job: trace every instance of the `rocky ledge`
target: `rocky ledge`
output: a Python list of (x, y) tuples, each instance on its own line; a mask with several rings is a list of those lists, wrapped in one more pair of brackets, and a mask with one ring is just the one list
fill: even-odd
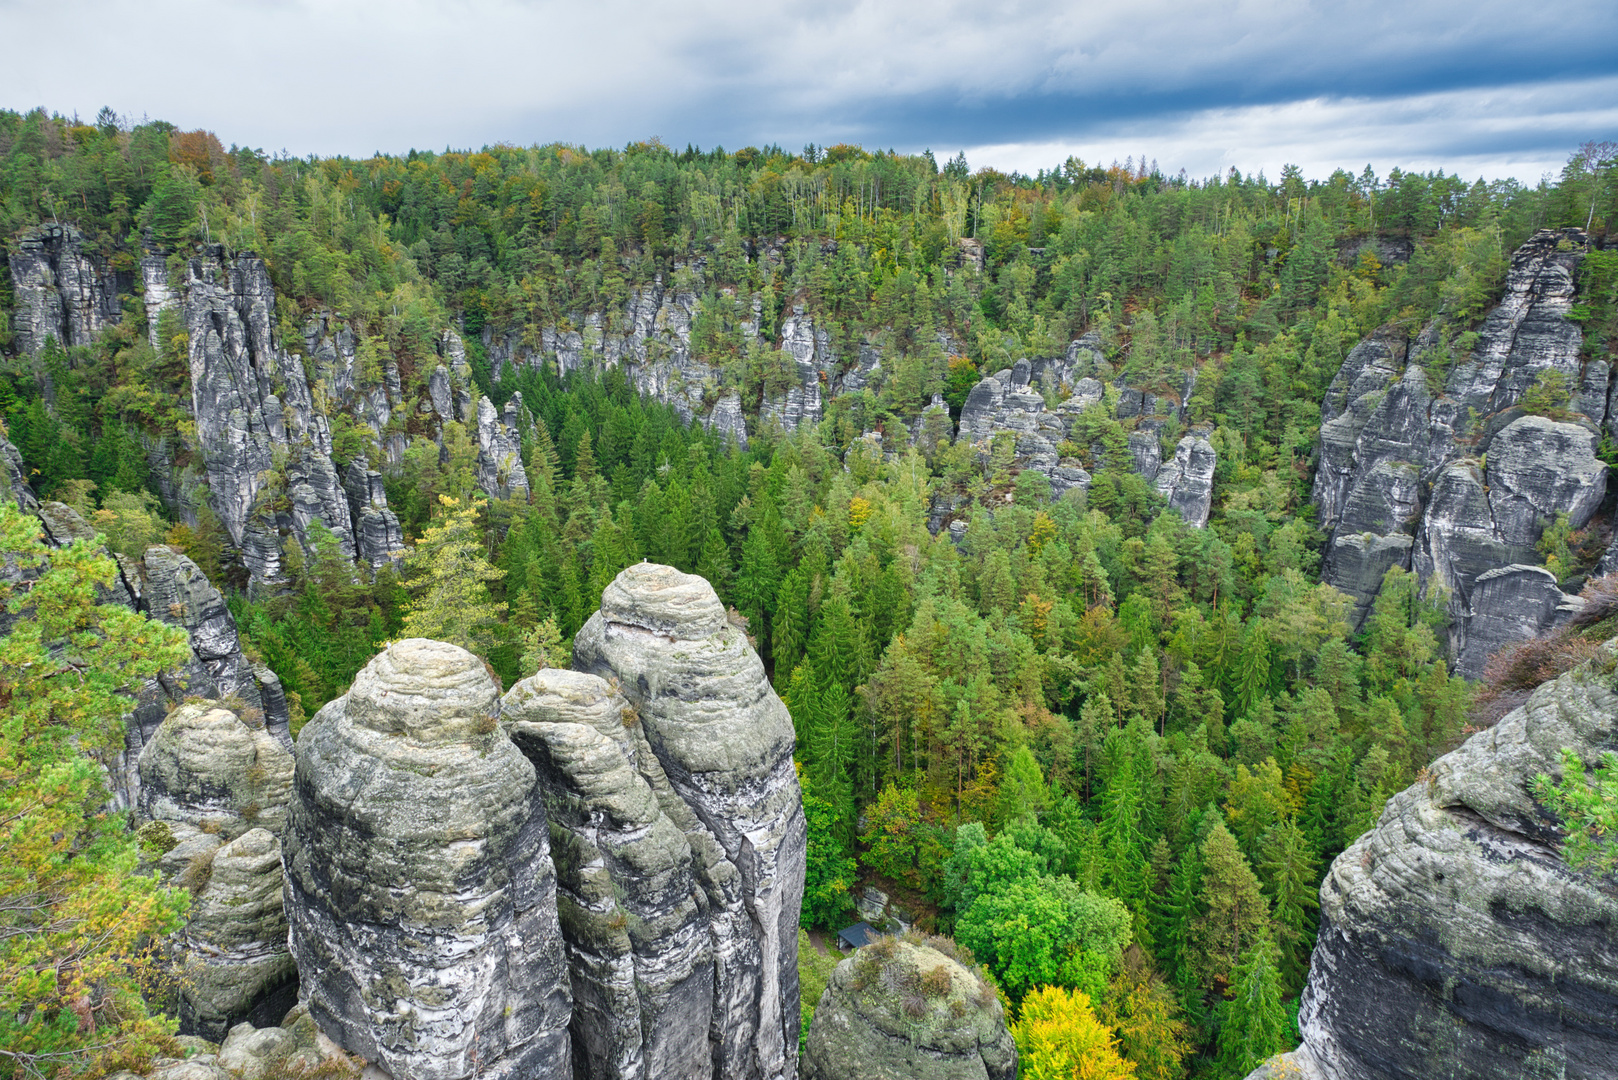
[(1609, 643), (1595, 659), (1537, 689), (1524, 705), (1433, 764), (1422, 780), (1390, 800), (1377, 826), (1336, 859), (1321, 889), (1321, 928), (1299, 1017), (1305, 1045), (1265, 1075), (1287, 1075), (1283, 1066), (1322, 1080), (1414, 1080), (1433, 1077), (1510, 1078), (1549, 1076), (1585, 1080), (1618, 1076), (1618, 895), (1611, 878), (1570, 869), (1561, 858), (1559, 822), (1531, 796), (1529, 785), (1536, 774), (1560, 775), (1560, 749), (1572, 748), (1590, 763), (1618, 741), (1617, 643)]

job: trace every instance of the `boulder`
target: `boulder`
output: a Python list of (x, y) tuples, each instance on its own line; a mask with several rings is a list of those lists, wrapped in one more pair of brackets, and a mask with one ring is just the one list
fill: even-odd
[(499, 726), (499, 690), (484, 663), (458, 646), (408, 638), (392, 645), (361, 670), (348, 693), (325, 706), (299, 734), (294, 795), (285, 846), (290, 944), (300, 972), (300, 995), (318, 1026), (345, 1049), (411, 1080), (458, 1080), (463, 1077), (567, 1076), (571, 1071), (568, 1034), (570, 995), (545, 815), (533, 767)]
[(887, 938), (863, 948), (837, 966), (815, 1010), (802, 1061), (803, 1080), (841, 1080), (854, 1076), (897, 1080), (1015, 1080), (1018, 1073), (1016, 1048), (994, 988), (958, 961), (930, 945), (907, 939)]
[(694, 854), (696, 876), (706, 898), (715, 969), (715, 992), (712, 1033), (714, 1077), (793, 1077), (799, 1022), (796, 958), (798, 918), (804, 884), (806, 831), (800, 790), (793, 764), (794, 733), (790, 716), (774, 692), (744, 633), (731, 623), (708, 581), (667, 566), (645, 563), (626, 568), (604, 591), (600, 608), (574, 638), (574, 666), (617, 685), (637, 714), (647, 745), (670, 786), (662, 808), (685, 833)]
[(1412, 1080), (1437, 1076), (1463, 1076), (1486, 1080), (1548, 1075), (1580, 1080), (1618, 1075), (1618, 901), (1606, 876), (1569, 868), (1561, 856), (1559, 823), (1530, 793), (1535, 775), (1561, 775), (1560, 750), (1566, 746), (1592, 762), (1618, 738), (1614, 643), (1608, 643), (1595, 659), (1538, 688), (1523, 706), (1432, 764), (1418, 783), (1391, 798), (1377, 825), (1336, 858), (1321, 888), (1321, 923), (1299, 1018), (1304, 1044), (1293, 1064), (1322, 1080)]

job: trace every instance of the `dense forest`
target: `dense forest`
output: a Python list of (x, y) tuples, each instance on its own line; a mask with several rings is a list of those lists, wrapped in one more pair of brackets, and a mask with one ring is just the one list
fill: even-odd
[[(794, 720), (811, 833), (805, 924), (833, 932), (852, 920), (855, 891), (876, 883), (927, 928), (951, 935), (989, 969), (1012, 1007), (1046, 986), (1082, 991), (1116, 1039), (1117, 1075), (1236, 1077), (1291, 1041), (1324, 868), (1467, 726), (1476, 688), (1448, 672), (1442, 602), (1394, 569), (1360, 632), (1350, 631), (1347, 596), (1318, 582), (1321, 539), (1309, 500), (1323, 394), (1350, 347), (1379, 326), (1436, 327), (1458, 355), (1498, 295), (1511, 251), (1538, 227), (1589, 225), (1599, 236), (1618, 214), (1612, 162), (1574, 157), (1560, 180), (1533, 185), (1410, 172), (1173, 177), (1144, 162), (1066, 162), (1032, 177), (853, 146), (677, 150), (655, 141), (607, 151), (557, 145), (350, 159), (278, 157), (155, 121), (132, 125), (105, 109), (92, 124), (43, 112), (0, 112), (0, 236), (46, 222), (72, 223), (116, 272), (159, 250), (178, 268), (199, 243), (259, 253), (270, 267), (282, 340), (322, 312), (347, 321), (373, 374), (386, 360), (409, 386), (425, 384), (447, 325), (464, 337), (478, 391), (500, 406), (518, 391), (533, 420), (521, 434), (531, 498), (491, 502), (475, 487), (476, 440), (452, 421), (436, 439), (398, 419), (411, 447), (383, 472), (411, 549), (399, 567), (361, 573), (333, 541), (288, 551), (288, 587), (249, 592), (228, 538), (208, 514), (181, 524), (147, 469), (146, 440), (185, 434), (190, 400), (184, 331), (169, 323), (152, 343), (138, 296), (97, 345), (13, 355), (11, 274), (0, 269), (0, 413), (40, 495), (76, 506), (119, 552), (176, 544), (221, 585), (254, 652), (281, 676), (297, 722), (336, 696), (387, 639), (437, 635), (472, 646), (509, 682), (557, 662), (617, 571), (644, 558), (705, 576), (745, 624)], [(924, 409), (939, 394), (955, 417), (977, 379), (1024, 357), (1057, 356), (1084, 333), (1100, 342), (1109, 383), (1190, 394), (1183, 424), (1206, 426), (1219, 457), (1209, 524), (1192, 529), (1130, 467), (1126, 427), (1103, 402), (1068, 447), (1094, 476), (1090, 489), (1053, 500), (1047, 476), (1018, 466), (1009, 441), (980, 454)], [(482, 329), (586, 328), (590, 312), (612, 333), (635, 292), (657, 279), (699, 295), (690, 349), (740, 395), (752, 436), (745, 449), (639, 393), (618, 369), (492, 366)], [(843, 357), (880, 347), (881, 379), (828, 400), (823, 420), (789, 431), (758, 421), (761, 403), (793, 375), (772, 343), (795, 305), (812, 313)], [(1591, 251), (1578, 310), (1592, 353), (1618, 346), (1618, 257)], [(337, 416), (332, 436), (339, 459), (384, 459), (370, 431)], [(940, 504), (965, 534), (927, 528)]]

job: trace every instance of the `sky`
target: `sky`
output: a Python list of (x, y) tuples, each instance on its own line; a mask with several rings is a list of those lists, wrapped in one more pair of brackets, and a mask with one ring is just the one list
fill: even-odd
[(1031, 173), (1076, 156), (1089, 164), (1144, 158), (1197, 178), (1235, 168), (1275, 176), (1290, 162), (1317, 179), (1336, 169), (1430, 169), (1531, 183), (1558, 171), (1579, 142), (1618, 138), (1618, 2), (1569, 0), (1541, 9), (1503, 0), (1113, 0), (932, 0), (922, 3), (845, 0), (220, 0), (0, 0), (0, 40), (16, 42), (0, 69), (0, 107), (93, 115), (101, 108), (214, 131), (222, 141), (302, 156), (561, 142), (600, 148), (655, 137), (674, 147), (857, 143), (870, 148), (967, 154), (970, 164)]

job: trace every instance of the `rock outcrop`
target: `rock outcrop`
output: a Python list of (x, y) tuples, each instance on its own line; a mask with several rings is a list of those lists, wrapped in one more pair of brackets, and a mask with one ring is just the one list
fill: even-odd
[(283, 904), (283, 879), (280, 841), (265, 828), (254, 828), (210, 853), (206, 881), (193, 901), (186, 926), (173, 941), (181, 960), (181, 1031), (220, 1041), (236, 1022), (274, 1023), (296, 1003), (297, 970), (287, 946), (287, 925)]
[(15, 251), (9, 258), (16, 301), (12, 327), (17, 348), (23, 353), (36, 356), (51, 337), (63, 348), (92, 345), (104, 329), (119, 322), (121, 314), (118, 277), (103, 258), (85, 253), (83, 235), (72, 225), (48, 224), (29, 229), (18, 238)]
[(1536, 774), (1561, 775), (1560, 749), (1572, 748), (1590, 763), (1618, 740), (1614, 642), (1593, 660), (1536, 690), (1524, 705), (1433, 764), (1422, 780), (1390, 800), (1379, 822), (1335, 860), (1321, 888), (1321, 926), (1299, 1017), (1304, 1044), (1289, 1062), (1295, 1073), (1324, 1080), (1413, 1080), (1432, 1077), (1507, 1078), (1554, 1076), (1582, 1080), (1618, 1075), (1618, 900), (1607, 877), (1569, 868), (1561, 857), (1559, 825), (1528, 788)]
[(477, 438), (479, 449), (477, 464), (477, 481), (480, 488), (492, 498), (501, 499), (517, 498), (526, 501), (529, 489), (525, 468), (521, 459), (520, 422), (525, 411), (520, 393), (514, 393), (502, 411), (497, 411), (487, 397), (479, 398), (477, 406)]
[(346, 1049), (411, 1080), (456, 1080), (463, 1077), (565, 1077), (571, 1073), (568, 1027), (571, 1001), (545, 814), (533, 767), (498, 726), (499, 690), (482, 661), (453, 645), (408, 638), (389, 647), (362, 670), (348, 693), (325, 706), (299, 734), (294, 795), (285, 847), (287, 913), (303, 998), (320, 1028)]
[[(1069, 441), (1080, 416), (1097, 404), (1116, 399), (1110, 415), (1128, 427), (1127, 448), (1134, 471), (1158, 490), (1192, 527), (1204, 527), (1210, 514), (1217, 455), (1205, 428), (1181, 438), (1170, 460), (1164, 461), (1160, 432), (1184, 416), (1184, 402), (1194, 385), (1194, 374), (1188, 377), (1185, 393), (1178, 398), (1130, 387), (1122, 378), (1110, 390), (1094, 375), (1103, 371), (1098, 339), (1089, 335), (1072, 343), (1064, 357), (1021, 359), (1011, 368), (986, 376), (973, 387), (962, 409), (957, 439), (988, 453), (996, 436), (1012, 435), (1016, 464), (1042, 473), (1050, 480), (1053, 497), (1059, 498), (1071, 489), (1087, 490), (1092, 478), (1077, 458), (1061, 456), (1062, 444)], [(1047, 397), (1061, 399), (1055, 408), (1048, 407)]]
[(685, 831), (664, 811), (665, 804), (686, 820), (634, 713), (625, 698), (598, 676), (551, 668), (517, 684), (503, 699), (503, 724), (535, 766), (549, 821), (558, 880), (558, 908), (568, 955), (574, 999), (571, 1026), (576, 1077), (582, 1080), (651, 1080), (662, 1077), (707, 1077), (712, 1069), (710, 1033), (715, 1002), (714, 940)]
[(575, 637), (574, 667), (616, 682), (635, 711), (648, 747), (666, 777), (670, 796), (659, 799), (664, 811), (684, 833), (693, 853), (693, 868), (704, 898), (714, 963), (714, 995), (710, 1035), (714, 1078), (795, 1076), (799, 1021), (796, 957), (798, 916), (804, 887), (806, 827), (793, 761), (794, 727), (743, 632), (731, 623), (709, 583), (666, 566), (643, 563), (627, 568), (604, 591), (601, 606)]
[(802, 1080), (841, 1080), (852, 1076), (880, 1077), (884, 1080), (1014, 1080), (1018, 1073), (1016, 1047), (995, 992), (973, 972), (935, 948), (908, 940), (888, 938), (866, 947), (837, 966), (815, 1010), (803, 1057)]
[[(1392, 331), (1380, 331), (1353, 348), (1338, 372), (1322, 406), (1321, 453), (1313, 496), (1330, 539), (1322, 566), (1322, 578), (1354, 598), (1356, 619), (1364, 618), (1387, 570), (1397, 565), (1417, 571), (1427, 588), (1444, 590), (1449, 598), (1453, 649), (1463, 674), (1477, 676), (1492, 647), (1550, 629), (1577, 603), (1572, 597), (1550, 597), (1539, 583), (1518, 580), (1519, 592), (1503, 610), (1495, 604), (1503, 583), (1482, 576), (1500, 568), (1539, 561), (1534, 547), (1546, 525), (1563, 513), (1575, 529), (1587, 524), (1605, 497), (1607, 466), (1594, 455), (1608, 410), (1606, 364), (1582, 362), (1580, 327), (1569, 319), (1584, 236), (1576, 230), (1539, 232), (1513, 256), (1504, 297), (1482, 324), (1474, 349), (1454, 363), (1436, 325), (1411, 342)], [(1520, 405), (1527, 390), (1549, 371), (1572, 391), (1568, 412), (1558, 418), (1526, 414)], [(1532, 607), (1544, 613), (1537, 625), (1521, 618)]]
[(189, 826), (231, 840), (256, 827), (281, 835), (286, 827), (286, 810), (293, 774), (293, 756), (267, 730), (261, 717), (237, 712), (216, 703), (198, 702), (179, 706), (165, 718), (139, 755), (139, 812), (143, 820)]

